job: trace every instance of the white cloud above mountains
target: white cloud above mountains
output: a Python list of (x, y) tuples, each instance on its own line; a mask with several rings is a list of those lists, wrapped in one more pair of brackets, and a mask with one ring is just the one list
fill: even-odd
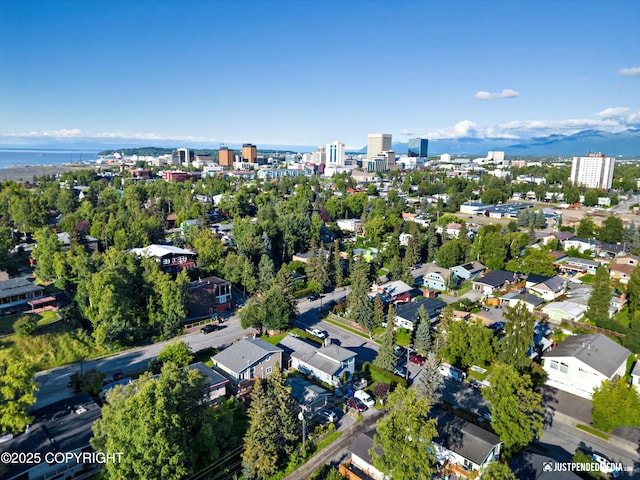
[(521, 94), (517, 91), (512, 89), (505, 89), (501, 92), (497, 93), (493, 93), (486, 91), (478, 91), (474, 97), (481, 100), (491, 100), (503, 98), (514, 98), (519, 96)]
[(633, 67), (629, 68), (624, 68), (619, 70), (618, 72), (620, 75), (627, 76), (640, 76), (640, 67)]

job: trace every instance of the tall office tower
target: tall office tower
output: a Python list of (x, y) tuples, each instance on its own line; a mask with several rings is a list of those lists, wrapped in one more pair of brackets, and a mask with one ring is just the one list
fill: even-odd
[(367, 159), (372, 159), (373, 158), (382, 152), (392, 150), (392, 134), (369, 134), (368, 138)]
[(194, 152), (186, 148), (180, 148), (173, 151), (172, 156), (172, 160), (174, 164), (185, 166), (189, 166), (193, 162), (195, 157)]
[(219, 166), (234, 166), (235, 156), (234, 151), (226, 147), (220, 147), (219, 152)]
[(242, 157), (243, 161), (251, 163), (256, 163), (257, 159), (257, 146), (250, 144), (243, 144), (242, 149)]
[(601, 153), (591, 153), (584, 157), (573, 157), (571, 173), (570, 179), (572, 183), (590, 188), (605, 189), (610, 189), (612, 185), (613, 174), (615, 162), (614, 157), (606, 157)]
[(326, 145), (326, 165), (331, 167), (338, 166), (344, 166), (345, 158), (345, 144), (338, 142), (338, 140)]
[(421, 157), (426, 158), (428, 155), (428, 139), (419, 138), (415, 138), (408, 141), (408, 157)]

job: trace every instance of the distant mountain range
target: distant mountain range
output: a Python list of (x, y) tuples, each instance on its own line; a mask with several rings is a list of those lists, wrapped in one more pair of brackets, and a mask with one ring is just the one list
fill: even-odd
[[(489, 151), (504, 151), (507, 156), (580, 156), (592, 152), (601, 152), (609, 156), (630, 156), (640, 157), (640, 129), (630, 129), (616, 133), (594, 130), (586, 130), (568, 135), (553, 134), (548, 136), (517, 140), (509, 138), (483, 138), (465, 137), (446, 139), (434, 139), (429, 141), (429, 151), (431, 155), (446, 153), (458, 155), (483, 156)], [(24, 139), (22, 144), (18, 143), (15, 137), (4, 137), (0, 135), (0, 148), (55, 149), (69, 149), (91, 151), (115, 150), (148, 146), (151, 141), (126, 138), (95, 139), (91, 138), (67, 138), (55, 139), (44, 137)], [(217, 149), (220, 144), (215, 143), (181, 142), (173, 140), (153, 140), (153, 146), (175, 148), (184, 146), (195, 149)], [(262, 151), (278, 151), (311, 152), (316, 150), (318, 146), (300, 145), (270, 145), (258, 144), (258, 149)], [(407, 154), (407, 143), (393, 143), (393, 149), (398, 154)], [(241, 144), (227, 144), (228, 148), (239, 149)], [(354, 153), (366, 153), (366, 146)]]
[[(476, 155), (485, 155), (489, 151), (504, 151), (506, 155), (513, 156), (517, 155), (581, 156), (591, 152), (601, 152), (610, 156), (640, 156), (640, 129), (630, 129), (622, 132), (614, 133), (595, 130), (586, 130), (570, 135), (560, 135), (556, 134), (544, 137), (535, 137), (530, 139), (515, 141), (509, 138), (484, 138), (464, 137), (448, 139), (435, 139), (429, 141), (429, 155), (442, 153)], [(407, 154), (407, 143), (393, 143), (393, 149), (398, 154)], [(366, 146), (357, 153), (366, 153)]]

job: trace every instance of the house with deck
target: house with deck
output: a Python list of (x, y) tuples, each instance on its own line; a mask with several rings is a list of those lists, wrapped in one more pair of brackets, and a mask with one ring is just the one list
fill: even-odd
[(283, 367), (283, 348), (273, 345), (260, 338), (244, 338), (224, 349), (212, 358), (214, 369), (230, 380), (232, 384), (236, 385), (243, 380), (250, 380), (256, 378), (266, 378), (272, 373), (275, 366)]

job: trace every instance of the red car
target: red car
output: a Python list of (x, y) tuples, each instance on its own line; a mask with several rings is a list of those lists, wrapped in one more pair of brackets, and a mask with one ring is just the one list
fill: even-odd
[(359, 412), (363, 412), (367, 410), (367, 406), (360, 400), (354, 397), (348, 397), (346, 401), (347, 406), (356, 410)]
[(418, 365), (423, 366), (425, 362), (425, 358), (420, 355), (414, 353), (409, 356), (409, 360), (410, 362)]

